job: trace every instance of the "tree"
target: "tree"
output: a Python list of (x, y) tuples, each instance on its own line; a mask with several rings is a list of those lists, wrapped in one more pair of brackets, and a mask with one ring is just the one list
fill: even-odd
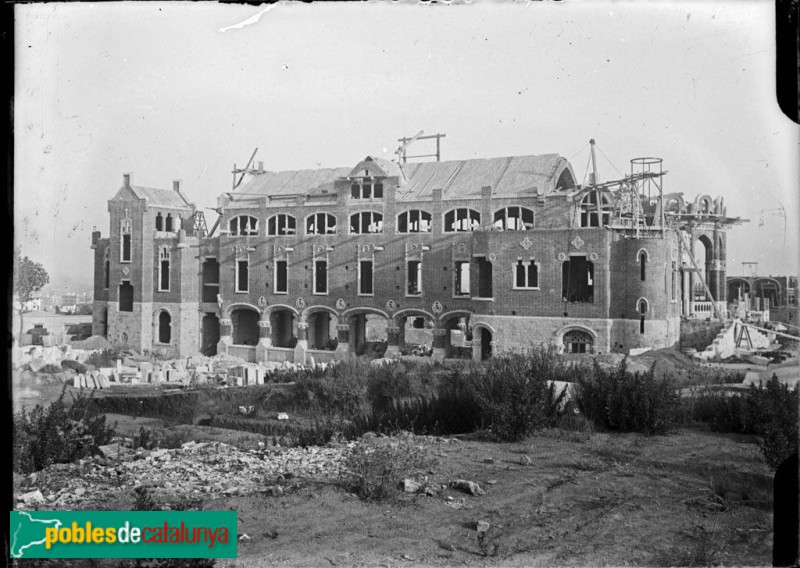
[(24, 304), (32, 299), (34, 293), (42, 289), (49, 281), (49, 275), (43, 266), (26, 256), (22, 258), (20, 250), (16, 249), (14, 253), (13, 263), (14, 267), (14, 292), (18, 295), (20, 304), (19, 310), (20, 324), (20, 339), (23, 332), (24, 334), (23, 317)]

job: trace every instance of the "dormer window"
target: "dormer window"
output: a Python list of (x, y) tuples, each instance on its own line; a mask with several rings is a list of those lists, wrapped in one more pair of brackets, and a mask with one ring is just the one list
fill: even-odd
[(351, 185), (351, 199), (383, 199), (383, 185), (382, 181), (376, 178), (369, 177), (365, 177), (355, 181)]

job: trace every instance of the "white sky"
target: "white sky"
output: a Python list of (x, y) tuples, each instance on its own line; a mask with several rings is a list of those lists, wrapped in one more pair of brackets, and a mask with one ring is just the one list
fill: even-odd
[[(123, 172), (133, 172), (135, 184), (169, 188), (173, 179), (182, 179), (187, 196), (200, 207), (215, 207), (217, 194), (231, 189), (231, 164), (244, 165), (255, 147), (266, 169), (282, 170), (354, 165), (367, 154), (391, 157), (398, 137), (443, 132), (443, 160), (558, 152), (570, 160), (580, 179), (586, 170), (589, 137), (598, 140), (600, 179), (618, 178), (635, 156), (658, 156), (664, 159), (666, 192), (682, 191), (691, 199), (701, 191), (724, 196), (729, 214), (753, 220), (729, 233), (728, 274), (742, 273), (741, 261), (758, 261), (761, 274), (797, 274), (800, 129), (780, 113), (774, 95), (774, 2), (764, 1), (722, 4), (714, 2), (479, 2), (457, 5), (394, 5), (383, 3), (280, 4), (264, 12), (256, 23), (220, 31), (261, 13), (263, 7), (171, 2), (95, 4), (61, 3), (16, 5), (15, 170), (15, 227), (17, 246), (48, 269), (55, 289), (92, 282), (91, 227), (108, 234), (107, 202), (121, 185)], [(217, 215), (206, 209), (209, 226)]]

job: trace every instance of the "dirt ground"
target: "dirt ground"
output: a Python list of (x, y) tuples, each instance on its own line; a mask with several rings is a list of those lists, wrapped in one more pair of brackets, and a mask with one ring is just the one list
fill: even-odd
[[(489, 565), (493, 566), (770, 565), (772, 540), (772, 475), (764, 464), (754, 439), (687, 429), (672, 435), (650, 438), (634, 434), (594, 434), (590, 440), (578, 441), (576, 435), (553, 429), (517, 445), (469, 441), (431, 445), (434, 462), (425, 474), (431, 482), (445, 484), (456, 477), (478, 482), (486, 495), (472, 496), (447, 488), (439, 496), (403, 495), (394, 503), (365, 503), (338, 484), (303, 484), (279, 497), (256, 494), (215, 499), (204, 504), (205, 509), (237, 509), (240, 532), (251, 538), (239, 541), (239, 559), (219, 561), (219, 566), (338, 566)], [(487, 521), (491, 526), (481, 547), (476, 532), (477, 521)]]

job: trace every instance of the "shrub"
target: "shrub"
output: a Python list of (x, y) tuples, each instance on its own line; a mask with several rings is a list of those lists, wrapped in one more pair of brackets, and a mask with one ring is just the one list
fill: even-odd
[(93, 415), (88, 412), (85, 398), (81, 396), (68, 408), (64, 402), (65, 389), (62, 389), (61, 396), (46, 407), (39, 405), (29, 412), (24, 409), (14, 414), (13, 450), (14, 456), (14, 471), (25, 474), (43, 469), (54, 463), (69, 463), (88, 456), (98, 451), (98, 447), (109, 443), (114, 433), (114, 429), (106, 425), (105, 417), (101, 415)]
[(139, 486), (134, 489), (134, 505), (133, 510), (138, 511), (150, 511), (159, 510), (159, 509), (149, 489), (145, 486)]
[(472, 388), (484, 421), (495, 435), (505, 441), (518, 441), (545, 427), (554, 425), (563, 412), (563, 403), (566, 396), (566, 389), (556, 394), (555, 385), (547, 381), (564, 380), (571, 377), (574, 371), (558, 358), (556, 351), (551, 348), (537, 348), (525, 354), (514, 354), (490, 359), (484, 370), (469, 373)]
[(680, 398), (669, 378), (655, 379), (653, 367), (649, 371), (632, 373), (627, 370), (626, 360), (624, 359), (615, 370), (604, 370), (595, 362), (593, 372), (587, 375), (579, 375), (576, 396), (578, 407), (581, 412), (598, 426), (609, 430), (641, 432), (647, 434), (664, 434), (674, 424), (679, 421), (681, 409)]
[(87, 370), (86, 366), (77, 361), (65, 359), (61, 361), (61, 368), (65, 370), (72, 370), (79, 374), (86, 374)]
[(52, 364), (45, 364), (38, 372), (42, 374), (56, 374), (62, 372), (62, 367)]
[(714, 431), (757, 435), (761, 437), (760, 446), (766, 462), (771, 468), (775, 469), (798, 448), (798, 435), (797, 431), (798, 413), (797, 393), (778, 380), (777, 376), (773, 376), (765, 385), (752, 385), (746, 392), (729, 396), (724, 393), (708, 391), (702, 393), (693, 403), (692, 415), (695, 420), (709, 423)]
[(409, 438), (397, 440), (387, 441), (380, 439), (359, 441), (353, 449), (346, 462), (346, 468), (350, 474), (352, 488), (363, 500), (378, 501), (392, 499), (398, 492), (397, 488), (402, 479), (408, 477), (427, 463), (427, 455), (423, 449), (414, 445)]

